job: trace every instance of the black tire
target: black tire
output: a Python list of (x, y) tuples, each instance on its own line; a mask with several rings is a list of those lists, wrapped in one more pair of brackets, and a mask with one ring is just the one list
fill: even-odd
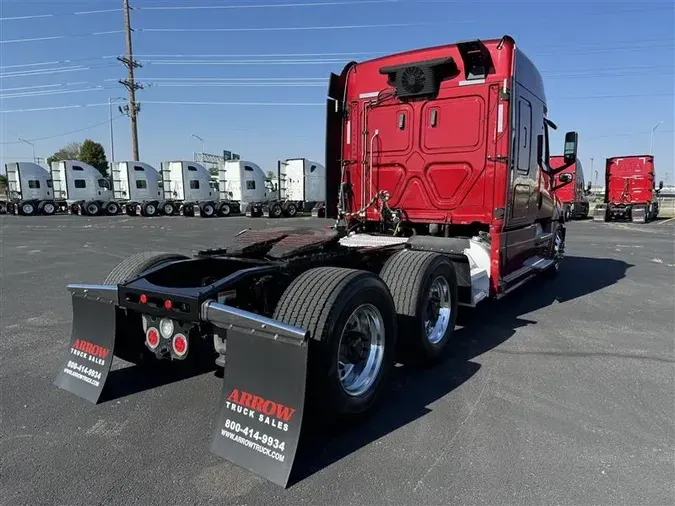
[(0, 214), (7, 214), (7, 207), (6, 203), (2, 202), (0, 202)]
[(117, 285), (125, 282), (150, 268), (169, 261), (189, 258), (183, 255), (173, 253), (157, 252), (142, 252), (133, 255), (123, 260), (116, 266), (112, 269), (103, 282), (104, 285), (112, 284)]
[[(399, 322), (400, 333), (407, 337), (401, 343), (403, 351), (411, 353), (414, 361), (423, 364), (433, 364), (441, 360), (451, 346), (456, 322), (458, 306), (456, 273), (452, 262), (444, 255), (431, 252), (404, 250), (391, 256), (384, 265), (380, 276), (387, 285), (394, 300)], [(447, 293), (450, 314), (440, 321), (442, 332), (437, 332), (429, 339), (425, 326), (425, 317), (431, 303), (430, 294), (432, 286), (437, 283), (436, 287)]]
[(86, 214), (90, 216), (95, 216), (99, 215), (101, 211), (101, 207), (99, 203), (94, 201), (90, 201), (85, 204), (84, 207)]
[[(138, 365), (160, 365), (155, 355), (145, 346), (141, 318), (137, 313), (132, 313), (123, 318), (117, 318), (122, 327), (117, 329), (114, 351), (114, 355), (123, 360)], [(141, 252), (126, 258), (113, 268), (104, 280), (103, 284), (117, 285), (133, 278), (151, 268), (170, 261), (186, 259), (184, 255), (160, 252)]]
[(50, 216), (56, 213), (56, 206), (54, 202), (46, 200), (48, 201), (40, 201), (38, 205), (38, 213), (46, 216)]
[(19, 206), (19, 211), (21, 215), (26, 216), (32, 216), (36, 215), (38, 210), (38, 206), (36, 206), (35, 202), (30, 201), (26, 202), (22, 202)]
[(544, 271), (544, 277), (550, 279), (557, 277), (563, 264), (565, 247), (565, 235), (563, 230), (562, 224), (559, 224), (554, 235), (554, 239), (551, 245), (551, 255), (554, 260), (554, 263)]
[(105, 206), (105, 211), (107, 215), (112, 216), (119, 214), (120, 210), (120, 205), (115, 202), (108, 202)]
[(174, 204), (172, 203), (166, 202), (162, 208), (163, 215), (172, 216), (174, 215), (176, 210)]
[(277, 203), (274, 203), (270, 208), (270, 215), (275, 218), (281, 217), (283, 213), (283, 211), (281, 205)]
[(218, 214), (222, 217), (226, 217), (230, 215), (232, 211), (230, 205), (227, 203), (222, 203), (220, 207), (219, 206)]
[(212, 203), (208, 202), (203, 204), (200, 207), (200, 216), (203, 217), (207, 218), (214, 217), (216, 214), (215, 206)]
[(295, 204), (290, 203), (286, 208), (286, 213), (288, 217), (295, 217), (295, 216), (297, 213), (297, 208)]
[(158, 212), (157, 205), (155, 202), (146, 202), (142, 204), (142, 212), (141, 210), (142, 215), (148, 217), (152, 217), (157, 216)]
[[(363, 415), (375, 405), (381, 396), (394, 361), (397, 332), (394, 303), (386, 286), (378, 276), (366, 271), (329, 267), (321, 267), (307, 271), (294, 280), (284, 292), (274, 312), (274, 318), (285, 323), (307, 329), (310, 333), (307, 391), (311, 409), (316, 409), (316, 414), (331, 419)], [(339, 347), (343, 331), (350, 316), (355, 310), (368, 303), (379, 310), (384, 330), (382, 362), (372, 384), (363, 392), (358, 395), (349, 395), (340, 383), (338, 367)]]

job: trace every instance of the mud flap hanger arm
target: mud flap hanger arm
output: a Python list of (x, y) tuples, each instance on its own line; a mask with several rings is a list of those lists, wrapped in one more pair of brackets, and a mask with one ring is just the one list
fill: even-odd
[(306, 345), (310, 332), (294, 326), (288, 325), (273, 319), (210, 300), (203, 303), (201, 309), (201, 319), (225, 330), (231, 330), (301, 346)]
[(67, 290), (74, 296), (80, 297), (105, 303), (114, 304), (118, 304), (118, 289), (117, 285), (106, 285), (84, 284), (67, 284)]

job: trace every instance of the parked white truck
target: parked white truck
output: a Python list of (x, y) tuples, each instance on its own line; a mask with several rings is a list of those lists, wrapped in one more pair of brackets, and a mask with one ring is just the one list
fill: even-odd
[(164, 195), (164, 201), (159, 204), (161, 213), (172, 214), (168, 210), (177, 210), (184, 216), (200, 216), (204, 217), (225, 216), (239, 212), (240, 208), (239, 202), (229, 199), (220, 199), (220, 185), (218, 181), (213, 179), (209, 171), (201, 164), (191, 161), (168, 161), (162, 163), (162, 175)]
[(167, 210), (166, 205), (160, 211), (160, 204), (165, 200), (164, 195), (162, 177), (159, 171), (149, 164), (136, 161), (113, 162), (111, 171), (112, 179), (113, 197), (120, 205), (123, 212), (131, 216), (145, 216), (150, 217), (162, 214), (177, 214), (176, 206), (170, 206)]
[(243, 160), (230, 160), (220, 164), (219, 169), (220, 195), (222, 201), (229, 200), (239, 203), (239, 210), (245, 209), (250, 203), (263, 202), (271, 198), (276, 198), (266, 185), (266, 177), (262, 168), (254, 162)]
[(7, 179), (6, 199), (0, 199), (0, 214), (6, 213), (29, 216), (41, 214), (46, 215), (54, 215), (59, 208), (55, 200), (50, 173), (46, 168), (36, 163), (28, 162), (5, 163), (5, 172)]
[(92, 216), (104, 214), (109, 215), (120, 214), (120, 205), (113, 198), (113, 194), (110, 183), (107, 178), (103, 176), (99, 170), (92, 166), (77, 160), (52, 161), (51, 170), (55, 200), (63, 204), (69, 213)]
[[(275, 218), (284, 216), (293, 217), (299, 212), (309, 212), (315, 210), (323, 209), (326, 196), (326, 173), (325, 166), (306, 158), (291, 158), (278, 161), (276, 175), (270, 182), (273, 196), (265, 201), (256, 202), (246, 207), (246, 216), (255, 216), (264, 215)], [(277, 189), (271, 181), (275, 180), (279, 183)]]

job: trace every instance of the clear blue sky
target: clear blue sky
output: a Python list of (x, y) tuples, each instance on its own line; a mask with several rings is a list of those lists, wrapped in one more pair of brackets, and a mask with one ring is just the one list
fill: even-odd
[[(139, 139), (141, 160), (154, 164), (170, 159), (188, 159), (202, 146), (191, 134), (205, 138), (207, 152), (233, 151), (270, 169), (279, 158), (303, 156), (323, 160), (325, 79), (331, 71), (339, 72), (348, 60), (472, 38), (493, 38), (509, 33), (542, 70), (549, 101), (550, 116), (561, 129), (553, 140), (553, 151), (561, 151), (563, 131), (574, 129), (580, 132), (580, 155), (588, 179), (592, 156), (598, 171), (607, 156), (648, 152), (651, 128), (661, 120), (653, 139), (658, 177), (675, 183), (673, 135), (674, 123), (675, 22), (673, 2), (629, 2), (529, 1), (525, 2), (429, 1), (368, 2), (333, 0), (131, 0), (136, 59), (143, 64), (136, 77), (147, 89), (140, 91)], [(38, 157), (46, 157), (68, 142), (92, 138), (109, 149), (107, 98), (125, 96), (125, 90), (116, 80), (126, 77), (123, 66), (113, 57), (125, 53), (121, 0), (1, 0), (0, 5), (0, 95), (0, 162), (31, 158), (31, 147), (16, 138), (32, 139)], [(123, 116), (114, 122), (116, 160), (131, 156), (129, 120)], [(284, 106), (156, 104), (152, 102), (297, 102), (311, 105)], [(322, 29), (271, 31), (248, 28), (331, 27)], [(93, 104), (89, 107), (30, 111), (25, 110)], [(67, 135), (56, 135), (97, 125), (88, 130)], [(334, 28), (348, 25), (372, 25), (366, 28)], [(219, 9), (197, 8), (228, 5), (236, 8)], [(417, 26), (371, 26), (409, 23)], [(112, 10), (108, 12), (74, 14), (93, 10)], [(151, 31), (180, 28), (193, 31)], [(290, 60), (305, 60), (305, 64), (291, 64)], [(265, 4), (264, 8), (240, 8)], [(314, 3), (333, 5), (297, 6)], [(210, 29), (237, 29), (217, 32)]]

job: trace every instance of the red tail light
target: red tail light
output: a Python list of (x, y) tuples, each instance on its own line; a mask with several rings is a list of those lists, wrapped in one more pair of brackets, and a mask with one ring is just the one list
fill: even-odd
[(172, 342), (173, 351), (176, 355), (180, 357), (184, 356), (187, 352), (188, 347), (188, 343), (187, 339), (184, 335), (179, 333), (174, 336)]
[(144, 304), (148, 302), (147, 301), (148, 299), (146, 294), (141, 294), (139, 298), (140, 302), (140, 303)]
[(160, 340), (160, 335), (158, 330), (153, 327), (149, 327), (146, 333), (146, 342), (151, 349), (156, 349), (159, 344)]
[(170, 310), (172, 308), (172, 304), (171, 300), (165, 300), (164, 303), (164, 307), (166, 310)]

